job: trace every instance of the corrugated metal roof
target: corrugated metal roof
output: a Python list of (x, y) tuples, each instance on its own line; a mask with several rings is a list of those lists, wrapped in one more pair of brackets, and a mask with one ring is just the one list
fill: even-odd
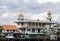
[(3, 30), (17, 30), (17, 27), (14, 25), (3, 25)]

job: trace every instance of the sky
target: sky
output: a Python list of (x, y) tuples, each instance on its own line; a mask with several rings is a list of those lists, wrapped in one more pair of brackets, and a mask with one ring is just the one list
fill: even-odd
[(0, 25), (9, 24), (15, 24), (13, 23), (17, 20), (18, 16), (18, 15), (21, 11), (23, 13), (25, 18), (30, 19), (36, 19), (34, 20), (38, 19), (42, 20), (46, 20), (48, 10), (50, 9), (52, 16), (53, 19), (51, 19), (60, 23), (60, 0), (0, 0)]

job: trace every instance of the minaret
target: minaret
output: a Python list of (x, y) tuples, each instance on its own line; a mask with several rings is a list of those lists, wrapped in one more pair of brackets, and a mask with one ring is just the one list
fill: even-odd
[(52, 20), (50, 9), (47, 14), (49, 16), (47, 18), (49, 22), (51, 22), (51, 18)]
[[(21, 32), (20, 27), (22, 27), (22, 25), (21, 21), (24, 20), (24, 16), (22, 12), (21, 11), (18, 15), (18, 19), (15, 23), (17, 24), (18, 30), (20, 32)], [(18, 23), (18, 21), (19, 21), (19, 22)]]
[(24, 20), (24, 16), (21, 11), (18, 16), (18, 20)]
[(51, 23), (50, 23), (52, 19), (50, 9), (47, 14), (48, 15), (47, 19), (49, 22), (49, 29), (51, 29)]

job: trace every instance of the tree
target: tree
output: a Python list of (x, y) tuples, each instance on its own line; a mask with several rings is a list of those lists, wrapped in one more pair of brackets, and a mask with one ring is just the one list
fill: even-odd
[(52, 30), (47, 28), (48, 27), (44, 27), (41, 29), (41, 33), (45, 33), (46, 37), (50, 37), (50, 35), (54, 34), (54, 30), (53, 32)]

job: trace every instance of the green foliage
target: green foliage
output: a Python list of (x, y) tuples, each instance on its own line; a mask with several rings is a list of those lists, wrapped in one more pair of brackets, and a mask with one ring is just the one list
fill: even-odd
[(44, 27), (41, 29), (41, 33), (45, 33), (48, 38), (51, 34), (55, 33), (50, 29), (45, 27)]

